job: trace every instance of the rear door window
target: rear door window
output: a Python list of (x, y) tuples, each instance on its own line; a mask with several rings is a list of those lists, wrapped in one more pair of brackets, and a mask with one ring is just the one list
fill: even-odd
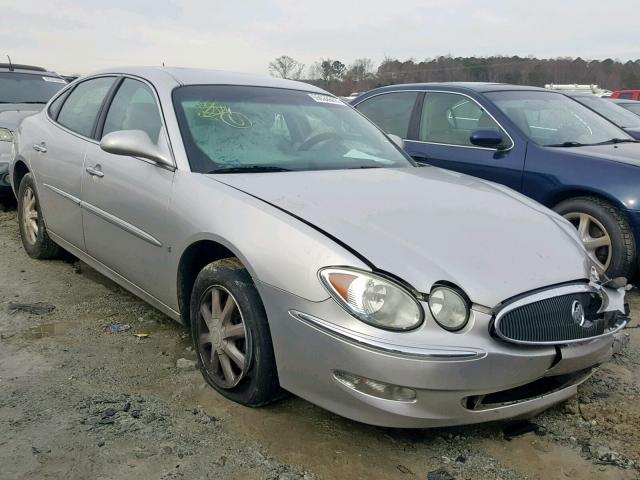
[(100, 110), (106, 96), (115, 80), (115, 77), (101, 77), (87, 80), (77, 85), (67, 98), (59, 112), (57, 122), (70, 130), (86, 137), (90, 137)]
[(395, 92), (378, 95), (366, 100), (356, 106), (357, 109), (371, 120), (387, 134), (393, 134), (405, 139), (408, 137), (408, 131), (413, 110), (419, 92)]
[(633, 99), (633, 94), (630, 92), (626, 92), (624, 93), (620, 93), (618, 97), (618, 98), (623, 99)]

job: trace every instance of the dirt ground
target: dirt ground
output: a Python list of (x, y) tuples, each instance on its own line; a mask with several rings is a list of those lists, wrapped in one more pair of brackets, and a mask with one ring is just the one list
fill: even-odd
[[(271, 407), (253, 410), (231, 403), (208, 387), (189, 361), (195, 359), (184, 329), (75, 259), (39, 262), (28, 258), (21, 247), (14, 212), (0, 213), (0, 479), (206, 479), (210, 478), (253, 479), (474, 479), (640, 479), (640, 316), (634, 312), (629, 347), (582, 385), (579, 396), (534, 418), (541, 430), (508, 440), (503, 435), (504, 423), (451, 429), (405, 431), (372, 427), (345, 420), (293, 396)], [(9, 302), (49, 302), (56, 310), (44, 315), (10, 311)], [(104, 333), (104, 327), (113, 323), (129, 324), (132, 329), (123, 333)], [(630, 293), (631, 306), (640, 313), (640, 294)], [(137, 338), (134, 333), (149, 333), (148, 338)]]

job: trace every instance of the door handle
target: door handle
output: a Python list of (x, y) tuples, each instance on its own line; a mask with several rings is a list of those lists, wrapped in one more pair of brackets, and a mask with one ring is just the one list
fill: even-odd
[(86, 168), (86, 172), (93, 176), (100, 178), (104, 177), (104, 173), (101, 170), (101, 169), (100, 165), (96, 165), (95, 167), (88, 167)]
[(42, 153), (46, 153), (47, 151), (46, 145), (45, 142), (41, 142), (40, 144), (33, 144), (33, 149), (38, 152)]

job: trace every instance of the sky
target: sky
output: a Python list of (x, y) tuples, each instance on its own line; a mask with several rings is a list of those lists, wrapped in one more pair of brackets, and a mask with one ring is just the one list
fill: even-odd
[(579, 56), (585, 59), (615, 58), (623, 61), (640, 58), (639, 6), (637, 0), (554, 0), (483, 0), (370, 0), (366, 1), (328, 0), (313, 2), (302, 0), (186, 0), (182, 1), (102, 0), (0, 0), (0, 63), (10, 54), (14, 63), (34, 64), (65, 74), (85, 74), (97, 69), (126, 65), (160, 65), (207, 68), (267, 74), (269, 62), (280, 55), (288, 55), (309, 66), (322, 58), (338, 59), (347, 65), (356, 58), (369, 57), (377, 64), (385, 57), (417, 60), (450, 54), (454, 56), (531, 55), (541, 58)]

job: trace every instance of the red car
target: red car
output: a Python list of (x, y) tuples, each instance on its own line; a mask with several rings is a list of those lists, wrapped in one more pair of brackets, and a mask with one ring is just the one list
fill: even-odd
[(609, 96), (612, 98), (640, 101), (640, 90), (619, 90), (614, 92)]

